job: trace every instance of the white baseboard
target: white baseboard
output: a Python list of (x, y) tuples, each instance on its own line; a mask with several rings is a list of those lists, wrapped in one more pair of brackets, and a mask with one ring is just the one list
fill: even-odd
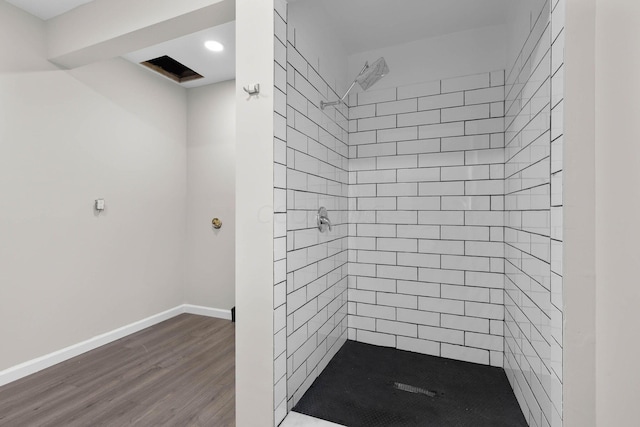
[(207, 307), (188, 304), (183, 304), (185, 314), (186, 313), (205, 316), (219, 318), (228, 320), (232, 320), (231, 310), (219, 309)]
[(186, 304), (184, 304), (116, 329), (62, 349), (0, 371), (0, 386), (2, 386), (67, 360), (99, 347), (117, 340), (164, 321), (184, 313), (220, 318), (230, 320), (232, 311)]

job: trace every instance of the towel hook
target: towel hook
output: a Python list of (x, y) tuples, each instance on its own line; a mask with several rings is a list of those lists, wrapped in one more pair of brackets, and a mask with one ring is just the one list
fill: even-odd
[(252, 89), (250, 86), (247, 86), (243, 87), (243, 90), (250, 95), (250, 96), (259, 94), (260, 92), (260, 84), (254, 84)]

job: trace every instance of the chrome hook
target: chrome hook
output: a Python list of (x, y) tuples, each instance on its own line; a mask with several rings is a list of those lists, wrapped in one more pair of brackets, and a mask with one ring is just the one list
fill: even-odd
[(243, 87), (243, 90), (250, 95), (250, 96), (259, 94), (260, 92), (260, 84), (254, 84), (252, 89), (250, 86), (247, 86)]

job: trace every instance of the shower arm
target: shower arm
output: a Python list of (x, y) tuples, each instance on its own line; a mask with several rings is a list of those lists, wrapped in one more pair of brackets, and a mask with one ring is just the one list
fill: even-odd
[(344, 95), (339, 100), (330, 102), (321, 101), (320, 105), (321, 109), (322, 110), (323, 110), (327, 107), (332, 106), (336, 106), (342, 104), (346, 98), (357, 82), (357, 80), (369, 67), (369, 65), (367, 61), (364, 66), (360, 72), (356, 77)]

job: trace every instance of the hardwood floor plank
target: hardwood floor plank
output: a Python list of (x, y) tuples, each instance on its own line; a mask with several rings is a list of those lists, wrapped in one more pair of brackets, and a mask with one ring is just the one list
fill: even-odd
[(0, 425), (15, 426), (171, 426), (235, 426), (235, 325), (229, 321), (187, 314), (183, 314), (0, 388)]

